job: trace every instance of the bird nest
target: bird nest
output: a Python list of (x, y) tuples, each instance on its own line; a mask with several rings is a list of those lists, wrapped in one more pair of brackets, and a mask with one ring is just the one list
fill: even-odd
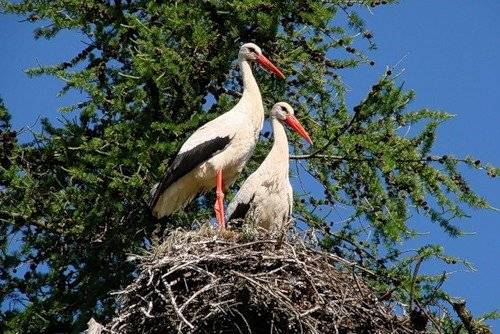
[(249, 233), (220, 232), (205, 226), (202, 230), (186, 232), (174, 231), (164, 243), (153, 247), (153, 252), (137, 257), (140, 262), (140, 271), (136, 280), (124, 290), (117, 293), (120, 306), (114, 319), (98, 331), (104, 333), (316, 333), (414, 333), (408, 318), (396, 316), (387, 302), (379, 301), (374, 293), (364, 282), (355, 264), (334, 255), (316, 250), (304, 243), (304, 239), (297, 236), (271, 238), (265, 233)]

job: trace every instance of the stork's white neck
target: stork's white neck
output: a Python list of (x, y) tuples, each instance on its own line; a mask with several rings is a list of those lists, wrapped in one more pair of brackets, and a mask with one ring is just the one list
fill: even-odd
[(277, 170), (284, 176), (288, 179), (289, 161), (289, 152), (288, 141), (287, 137), (286, 132), (282, 123), (275, 118), (272, 118), (272, 124), (274, 139), (273, 147), (272, 148), (266, 159), (267, 161), (269, 158), (269, 163), (272, 164), (272, 168)]
[(252, 70), (251, 66), (247, 60), (240, 60), (240, 67), (242, 75), (243, 85), (243, 97), (241, 98), (249, 97), (261, 99), (260, 91), (254, 76)]
[(243, 59), (239, 59), (239, 63), (241, 71), (243, 83), (243, 93), (239, 103), (243, 107), (236, 109), (250, 114), (256, 133), (256, 137), (262, 128), (264, 116), (264, 110), (262, 102), (262, 99), (258, 85), (252, 72), (251, 66), (247, 60)]

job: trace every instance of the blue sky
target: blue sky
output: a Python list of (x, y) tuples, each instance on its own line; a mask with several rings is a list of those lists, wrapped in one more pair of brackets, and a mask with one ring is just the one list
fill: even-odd
[[(472, 153), (478, 158), (500, 166), (500, 111), (498, 105), (500, 94), (500, 25), (497, 20), (500, 9), (500, 0), (469, 1), (461, 0), (419, 0), (403, 2), (399, 5), (377, 7), (362, 13), (373, 33), (379, 48), (371, 54), (377, 65), (358, 70), (345, 72), (343, 77), (350, 87), (349, 100), (355, 102), (365, 95), (370, 87), (387, 65), (392, 66), (404, 57), (399, 67), (406, 69), (400, 80), (405, 81), (405, 87), (414, 89), (418, 96), (412, 108), (429, 107), (446, 111), (456, 115), (455, 119), (448, 122), (440, 129), (435, 153), (452, 153), (460, 157)], [(51, 64), (72, 56), (82, 48), (84, 37), (73, 33), (65, 33), (53, 40), (33, 40), (32, 29), (37, 26), (19, 22), (20, 18), (12, 16), (0, 16), (0, 93), (13, 115), (14, 127), (19, 128), (34, 124), (38, 117), (48, 116), (55, 120), (58, 116), (57, 109), (76, 99), (76, 95), (60, 98), (55, 97), (62, 85), (59, 81), (49, 78), (28, 78), (22, 70), (39, 64)], [(448, 253), (466, 258), (476, 264), (477, 272), (456, 272), (445, 286), (451, 294), (466, 298), (471, 309), (476, 315), (500, 307), (500, 267), (498, 259), (500, 255), (500, 244), (498, 236), (500, 213), (493, 211), (470, 211), (472, 218), (462, 222), (462, 228), (475, 234), (457, 239), (448, 238), (437, 228), (424, 219), (416, 218), (412, 223), (422, 231), (431, 232), (403, 248), (409, 248), (432, 242), (442, 244)], [(466, 175), (473, 188), (491, 201), (493, 207), (500, 207), (500, 180), (486, 177), (485, 173), (466, 170)], [(495, 331), (500, 331), (500, 320), (493, 323)], [(437, 269), (431, 265), (428, 270)]]

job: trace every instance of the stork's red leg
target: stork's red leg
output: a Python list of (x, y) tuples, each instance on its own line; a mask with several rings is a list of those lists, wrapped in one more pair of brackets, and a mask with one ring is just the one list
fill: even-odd
[(217, 171), (216, 174), (216, 201), (214, 206), (216, 218), (218, 224), (221, 229), (225, 229), (224, 214), (224, 201), (223, 180), (222, 171)]

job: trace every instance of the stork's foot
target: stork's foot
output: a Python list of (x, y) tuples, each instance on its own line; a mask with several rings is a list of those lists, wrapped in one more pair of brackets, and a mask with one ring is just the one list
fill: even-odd
[(225, 229), (224, 214), (224, 201), (223, 182), (222, 171), (218, 171), (216, 174), (216, 201), (214, 207), (217, 222), (220, 229)]

